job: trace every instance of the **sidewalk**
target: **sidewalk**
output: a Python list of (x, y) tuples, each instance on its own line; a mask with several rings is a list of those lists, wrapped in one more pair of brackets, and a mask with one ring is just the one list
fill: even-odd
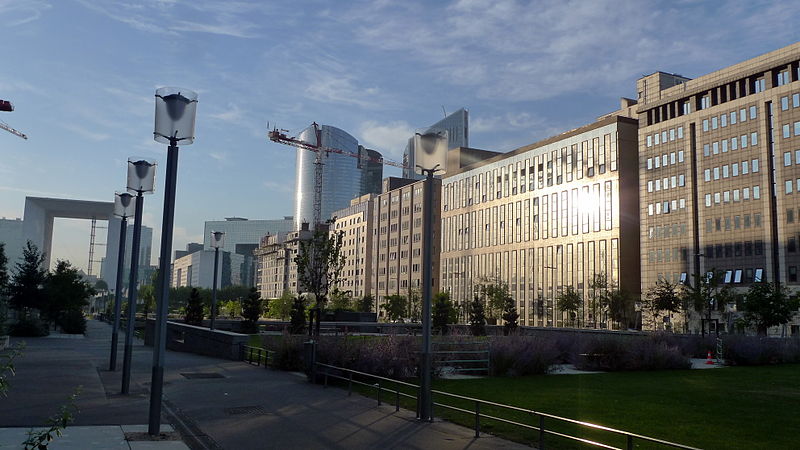
[[(356, 395), (349, 397), (342, 390), (312, 385), (296, 374), (267, 370), (240, 362), (222, 360), (186, 353), (168, 352), (166, 356), (163, 417), (161, 422), (174, 424), (189, 447), (198, 449), (341, 448), (465, 449), (530, 448), (489, 436), (474, 439), (472, 430), (446, 422), (418, 423), (411, 412), (402, 410), (398, 413), (390, 406), (378, 407), (374, 400)], [(147, 423), (152, 350), (139, 342), (134, 346), (130, 396), (120, 396), (122, 349), (121, 344), (117, 372), (108, 372), (108, 357), (111, 329), (106, 323), (89, 321), (86, 339), (26, 339), (28, 346), (17, 362), (17, 376), (12, 378), (9, 398), (0, 401), (0, 427), (29, 427), (43, 424), (79, 385), (84, 386), (77, 403), (80, 410), (72, 427), (92, 425), (131, 425)], [(138, 446), (139, 441), (129, 448), (162, 448)]]

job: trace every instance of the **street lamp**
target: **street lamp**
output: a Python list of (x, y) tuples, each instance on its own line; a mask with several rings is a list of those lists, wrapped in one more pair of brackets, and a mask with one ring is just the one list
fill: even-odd
[(173, 228), (179, 143), (187, 145), (193, 144), (197, 101), (197, 94), (189, 90), (173, 87), (165, 87), (157, 90), (155, 94), (155, 115), (154, 138), (157, 142), (168, 144), (163, 215), (159, 263), (159, 276), (157, 282), (157, 311), (153, 357), (148, 434), (157, 436), (160, 432), (160, 422), (163, 381), (166, 328), (166, 319), (168, 307), (171, 253), (173, 240)]
[(114, 211), (114, 215), (121, 219), (118, 250), (118, 257), (115, 287), (115, 296), (114, 313), (111, 348), (109, 367), (109, 371), (115, 371), (116, 367), (119, 327), (120, 329), (120, 321), (123, 281), (124, 255), (126, 244), (127, 218), (133, 216), (133, 196), (126, 192), (118, 193), (115, 193)]
[(423, 309), (422, 319), (423, 345), (421, 356), (421, 378), (418, 405), (418, 420), (432, 421), (432, 393), (431, 374), (432, 370), (431, 351), (431, 313), (432, 279), (433, 216), (433, 179), (436, 172), (443, 174), (446, 170), (448, 143), (447, 131), (441, 130), (429, 129), (421, 133), (416, 133), (414, 137), (414, 148), (417, 173), (426, 175), (424, 186), (424, 209), (423, 216), (424, 238), (422, 295)]
[(135, 319), (138, 290), (138, 275), (143, 203), (143, 193), (154, 193), (156, 167), (156, 163), (147, 159), (133, 157), (128, 159), (127, 186), (128, 192), (136, 194), (135, 207), (130, 266), (128, 300), (128, 319), (125, 340), (121, 394), (129, 394), (133, 342), (133, 336), (135, 329)]
[(219, 250), (224, 247), (224, 232), (212, 231), (211, 234), (211, 247), (215, 249), (212, 294), (211, 312), (210, 323), (210, 330), (214, 329), (216, 315), (217, 293), (218, 266)]

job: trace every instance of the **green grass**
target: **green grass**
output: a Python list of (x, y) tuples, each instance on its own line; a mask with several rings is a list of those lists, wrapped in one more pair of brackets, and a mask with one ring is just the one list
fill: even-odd
[(257, 347), (262, 347), (263, 349), (263, 338), (258, 334), (251, 334), (250, 336), (249, 334), (249, 339), (247, 344), (248, 346)]
[[(688, 370), (570, 375), (548, 375), (508, 378), (493, 377), (469, 380), (434, 380), (434, 389), (520, 407), (606, 426), (704, 449), (798, 448), (797, 433), (800, 427), (800, 365), (742, 367), (708, 370)], [(519, 442), (534, 444), (538, 441), (538, 432), (482, 418), (481, 430)], [(546, 428), (624, 448), (625, 440), (612, 434), (590, 430), (549, 420), (545, 422)], [(474, 427), (474, 416), (435, 406), (434, 415), (468, 427)], [(537, 426), (538, 417), (481, 406), (481, 412)], [(546, 447), (560, 449), (593, 448), (554, 436), (546, 436)], [(474, 411), (474, 404), (434, 395), (434, 401)], [(375, 389), (354, 385), (354, 390), (369, 397), (375, 398)], [(385, 403), (395, 404), (395, 393), (384, 391), (380, 396)], [(637, 440), (634, 448), (645, 449), (665, 447)], [(415, 401), (401, 397), (401, 406), (415, 410)]]
[[(489, 378), (470, 380), (439, 380), (434, 383), (435, 389), (493, 401), (594, 423), (701, 448), (718, 449), (798, 448), (797, 434), (800, 424), (800, 365), (742, 367), (708, 370), (690, 370), (569, 375), (549, 375), (512, 378)], [(487, 421), (483, 429), (521, 442), (535, 442), (535, 432)], [(582, 437), (596, 438), (616, 446), (624, 446), (624, 441), (617, 439), (607, 440), (608, 433), (578, 431)], [(437, 414), (471, 427), (475, 419), (462, 414), (445, 412), (440, 409)], [(575, 447), (557, 438), (547, 438), (555, 447)], [(535, 424), (535, 419), (517, 415), (516, 419)], [(640, 441), (636, 448), (659, 448)], [(575, 427), (561, 426), (556, 429), (577, 431)]]

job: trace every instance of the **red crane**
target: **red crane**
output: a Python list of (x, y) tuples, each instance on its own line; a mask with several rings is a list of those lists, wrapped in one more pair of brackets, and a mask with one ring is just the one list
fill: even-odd
[(366, 161), (388, 165), (400, 168), (408, 168), (404, 165), (381, 157), (377, 158), (358, 153), (336, 148), (325, 147), (321, 145), (321, 129), (315, 121), (312, 125), (314, 127), (316, 144), (300, 140), (295, 137), (290, 137), (285, 134), (286, 130), (279, 130), (275, 128), (268, 133), (268, 136), (271, 141), (310, 151), (315, 152), (314, 197), (313, 214), (314, 212), (314, 227), (321, 222), (323, 166), (322, 157), (329, 153), (339, 154), (356, 158)]
[[(25, 134), (11, 127), (4, 122), (0, 121), (0, 128), (9, 132), (17, 136), (27, 140), (29, 138)], [(0, 100), (0, 111), (6, 112), (10, 112), (14, 111), (14, 107), (12, 103), (6, 100)]]

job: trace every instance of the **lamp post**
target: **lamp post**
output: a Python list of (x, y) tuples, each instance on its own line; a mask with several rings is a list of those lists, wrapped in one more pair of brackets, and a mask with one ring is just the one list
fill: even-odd
[(133, 196), (126, 192), (121, 193), (115, 193), (114, 211), (114, 215), (121, 218), (119, 238), (117, 268), (115, 286), (115, 292), (114, 315), (113, 323), (109, 371), (116, 371), (117, 354), (122, 296), (123, 282), (124, 256), (126, 244), (127, 218), (133, 215), (132, 206)]
[(197, 101), (197, 94), (189, 90), (173, 87), (165, 87), (157, 90), (155, 94), (155, 115), (154, 138), (157, 142), (168, 144), (168, 148), (159, 265), (159, 276), (157, 282), (157, 308), (149, 412), (148, 434), (157, 436), (160, 432), (160, 423), (163, 380), (166, 331), (166, 319), (168, 307), (171, 253), (173, 238), (173, 228), (179, 143), (187, 145), (193, 144)]
[(215, 249), (212, 294), (211, 312), (210, 323), (210, 329), (213, 330), (214, 328), (216, 316), (217, 294), (218, 266), (219, 252), (220, 248), (224, 247), (224, 232), (212, 231), (211, 234), (211, 247)]
[(423, 304), (422, 319), (423, 342), (421, 356), (421, 374), (420, 389), (418, 401), (418, 420), (432, 421), (432, 391), (431, 374), (432, 370), (431, 351), (431, 318), (433, 227), (433, 177), (437, 172), (444, 173), (446, 169), (447, 145), (447, 134), (445, 130), (441, 131), (430, 129), (422, 133), (416, 133), (414, 139), (415, 160), (418, 164), (416, 168), (417, 172), (426, 175), (424, 183), (424, 204), (423, 221), (424, 243), (422, 267), (422, 300)]
[(142, 158), (128, 158), (127, 187), (128, 191), (136, 193), (133, 234), (132, 238), (131, 259), (129, 279), (128, 304), (128, 317), (125, 340), (121, 394), (129, 394), (133, 340), (133, 336), (135, 329), (135, 319), (138, 290), (138, 274), (143, 202), (143, 193), (154, 193), (156, 163)]

